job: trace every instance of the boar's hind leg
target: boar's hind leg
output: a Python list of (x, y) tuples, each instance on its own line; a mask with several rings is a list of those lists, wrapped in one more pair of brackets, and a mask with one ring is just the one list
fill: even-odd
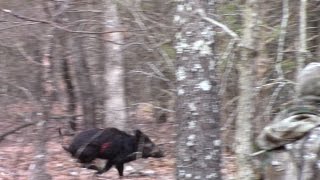
[(119, 176), (123, 176), (123, 174), (124, 164), (120, 163), (122, 164), (116, 164), (116, 169), (118, 170)]
[(90, 146), (86, 147), (82, 152), (76, 152), (80, 154), (78, 157), (77, 156), (77, 155), (78, 154), (74, 155), (79, 159), (80, 163), (86, 164), (84, 163), (88, 164), (92, 162), (93, 160), (97, 158), (98, 154), (97, 149), (95, 147)]
[(94, 170), (99, 171), (100, 169), (96, 166), (92, 164), (83, 164), (84, 169), (85, 168)]

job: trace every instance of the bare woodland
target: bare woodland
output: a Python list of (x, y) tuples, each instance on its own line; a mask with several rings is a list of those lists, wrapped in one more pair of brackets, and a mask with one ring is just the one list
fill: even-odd
[[(271, 122), (277, 114), (297, 99), (295, 86), (298, 73), (310, 62), (320, 62), (320, 2), (316, 0), (276, 1), (238, 0), (230, 1), (176, 0), (172, 1), (156, 0), (90, 0), (86, 1), (66, 0), (0, 0), (0, 161), (0, 179), (30, 179), (34, 180), (61, 179), (119, 179), (115, 169), (97, 176), (94, 171), (83, 168), (60, 146), (69, 142), (72, 135), (91, 128), (115, 127), (127, 132), (140, 129), (165, 151), (165, 157), (158, 159), (139, 159), (131, 163), (126, 170), (123, 179), (159, 180), (188, 179), (239, 180), (272, 179), (264, 170), (262, 157), (254, 154), (260, 150), (255, 143), (256, 138), (265, 126)], [(59, 139), (58, 128), (70, 136), (63, 140)]]

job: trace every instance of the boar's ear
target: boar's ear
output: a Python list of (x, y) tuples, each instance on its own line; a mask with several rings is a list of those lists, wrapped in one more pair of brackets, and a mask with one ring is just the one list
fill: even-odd
[(138, 140), (143, 134), (139, 129), (137, 129), (135, 130), (134, 131), (135, 136)]

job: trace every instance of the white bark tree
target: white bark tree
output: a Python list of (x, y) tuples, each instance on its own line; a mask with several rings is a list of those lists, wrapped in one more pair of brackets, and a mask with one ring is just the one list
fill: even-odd
[(177, 4), (177, 13), (174, 17), (174, 21), (179, 27), (179, 31), (176, 35), (176, 44), (177, 62), (176, 69), (177, 89), (176, 116), (178, 124), (177, 153), (177, 168), (176, 176), (178, 180), (187, 179), (221, 179), (220, 166), (221, 147), (220, 138), (219, 115), (219, 103), (217, 97), (217, 87), (215, 81), (215, 61), (213, 52), (214, 40), (214, 33), (213, 26), (203, 18), (206, 7), (214, 8), (213, 1), (206, 2), (200, 1), (185, 0)]
[(298, 73), (304, 66), (305, 60), (307, 53), (307, 14), (307, 0), (300, 0), (299, 20), (299, 42), (297, 64), (298, 64), (297, 71)]
[[(111, 126), (123, 129), (125, 128), (127, 115), (126, 112), (125, 89), (124, 82), (124, 70), (123, 59), (121, 49), (121, 45), (123, 42), (123, 36), (121, 32), (115, 32), (111, 33), (105, 33), (105, 40), (107, 41), (105, 46), (107, 53), (105, 65), (105, 76), (106, 86), (105, 91), (106, 95), (105, 108), (105, 126)], [(120, 21), (118, 13), (116, 1), (110, 0), (105, 0), (104, 4), (105, 6), (105, 29), (109, 31), (116, 31), (120, 25)]]
[(241, 40), (240, 49), (240, 61), (238, 62), (239, 80), (238, 86), (239, 88), (239, 98), (237, 108), (236, 132), (235, 137), (236, 145), (237, 171), (237, 175), (236, 179), (247, 180), (251, 180), (255, 179), (254, 169), (253, 168), (251, 155), (253, 152), (253, 128), (252, 124), (253, 114), (255, 110), (253, 97), (254, 91), (253, 83), (254, 81), (253, 76), (254, 78), (253, 70), (255, 59), (258, 53), (256, 51), (257, 44), (256, 43), (256, 36), (257, 32), (255, 28), (257, 27), (257, 0), (247, 0), (244, 4), (244, 8), (242, 16), (243, 18), (243, 32)]

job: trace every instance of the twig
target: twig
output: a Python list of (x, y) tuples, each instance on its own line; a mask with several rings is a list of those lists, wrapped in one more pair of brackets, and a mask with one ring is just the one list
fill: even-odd
[(90, 31), (78, 31), (69, 29), (65, 27), (60, 26), (54, 22), (52, 21), (45, 20), (32, 18), (30, 17), (20, 15), (11, 11), (12, 10), (6, 9), (1, 9), (1, 11), (11, 15), (19, 19), (21, 19), (27, 21), (36, 22), (46, 24), (53, 26), (53, 27), (58, 29), (63, 30), (70, 33), (75, 33), (92, 34), (106, 34), (110, 33), (125, 32), (131, 32), (142, 31), (146, 31), (141, 29), (137, 30), (130, 30), (132, 31), (126, 30), (120, 30), (102, 31), (96, 31), (98, 32)]
[(13, 129), (3, 133), (0, 135), (0, 143), (3, 139), (4, 140), (5, 137), (9, 135), (14, 133), (19, 130), (30, 126), (35, 124), (35, 122), (31, 122), (33, 123), (26, 123)]
[(168, 80), (169, 81), (169, 79), (167, 79), (163, 73), (153, 64), (150, 62), (147, 63), (147, 64), (154, 73), (163, 78)]
[(33, 23), (28, 23), (18, 24), (7, 27), (1, 28), (0, 31), (2, 31), (16, 28), (22, 26), (34, 25), (40, 23), (38, 22), (31, 22)]
[(36, 61), (30, 56), (29, 56), (25, 50), (23, 50), (25, 49), (20, 46), (22, 45), (16, 44), (15, 45), (20, 53), (27, 61), (39, 66), (42, 66), (42, 64)]
[(268, 151), (266, 150), (263, 150), (250, 154), (251, 157), (257, 156), (266, 152)]
[[(219, 27), (228, 34), (232, 37), (232, 38), (229, 43), (226, 50), (222, 56), (223, 61), (224, 60), (228, 60), (227, 59), (230, 55), (232, 51), (232, 50), (236, 45), (239, 41), (240, 40), (239, 35), (238, 35), (227, 26), (211, 18), (207, 17), (204, 11), (205, 10), (199, 9), (198, 8), (197, 12), (201, 17), (204, 20), (210, 23)], [(219, 92), (219, 94), (223, 94), (225, 90), (225, 86), (226, 82), (222, 82), (222, 84), (224, 84)], [(228, 63), (228, 67), (230, 67), (232, 66), (232, 63)], [(223, 75), (225, 76), (228, 74), (227, 72)], [(232, 68), (228, 68), (230, 69)]]
[(153, 107), (151, 108), (158, 109), (168, 112), (175, 112), (175, 111), (170, 109), (164, 108), (157, 106), (156, 106), (151, 103), (134, 103), (130, 105), (132, 106), (145, 104), (146, 105), (152, 105)]
[(127, 74), (132, 73), (138, 73), (146, 75), (150, 77), (154, 77), (154, 78), (162, 80), (167, 82), (171, 81), (169, 79), (165, 78), (155, 75), (153, 74), (155, 73), (150, 73), (142, 71), (134, 70), (132, 71), (131, 71)]
[(36, 22), (48, 24), (52, 23), (46, 20), (36, 19), (29, 17), (23, 16), (15, 13), (8, 9), (1, 9), (2, 12), (3, 10), (3, 12), (11, 15), (19, 19), (20, 19), (27, 21)]
[(36, 100), (32, 93), (33, 92), (30, 92), (27, 88), (20, 86), (14, 84), (2, 78), (0, 78), (0, 81), (3, 83), (7, 84), (16, 88), (22, 91), (32, 103), (36, 104)]
[[(144, 23), (142, 19), (143, 19), (141, 13), (137, 12), (139, 11), (134, 11), (132, 7), (129, 7), (125, 4), (120, 1), (117, 1), (117, 2), (122, 4), (123, 6), (127, 8), (127, 9), (132, 15), (136, 21), (138, 25), (142, 31), (147, 31), (148, 29)], [(174, 68), (174, 64), (173, 61), (165, 51), (160, 47), (155, 47), (157, 51), (166, 63), (172, 72), (175, 72)], [(152, 36), (147, 36), (148, 41), (152, 44), (157, 44), (155, 38)], [(135, 9), (137, 9), (139, 5), (138, 2), (135, 6)], [(140, 4), (140, 1), (139, 2)]]
[(202, 19), (206, 20), (206, 21), (211, 23), (223, 29), (223, 30), (237, 41), (238, 40), (240, 40), (239, 36), (233, 31), (230, 28), (223, 24), (213, 19), (206, 16), (205, 12), (201, 9), (200, 8), (197, 12), (202, 18)]
[(279, 84), (273, 92), (267, 105), (264, 112), (263, 112), (261, 116), (258, 116), (254, 119), (257, 120), (261, 118), (262, 117), (266, 117), (267, 115), (268, 120), (270, 120), (270, 116), (272, 108), (276, 101), (277, 97), (278, 97), (281, 90), (287, 83), (285, 82), (279, 82)]

